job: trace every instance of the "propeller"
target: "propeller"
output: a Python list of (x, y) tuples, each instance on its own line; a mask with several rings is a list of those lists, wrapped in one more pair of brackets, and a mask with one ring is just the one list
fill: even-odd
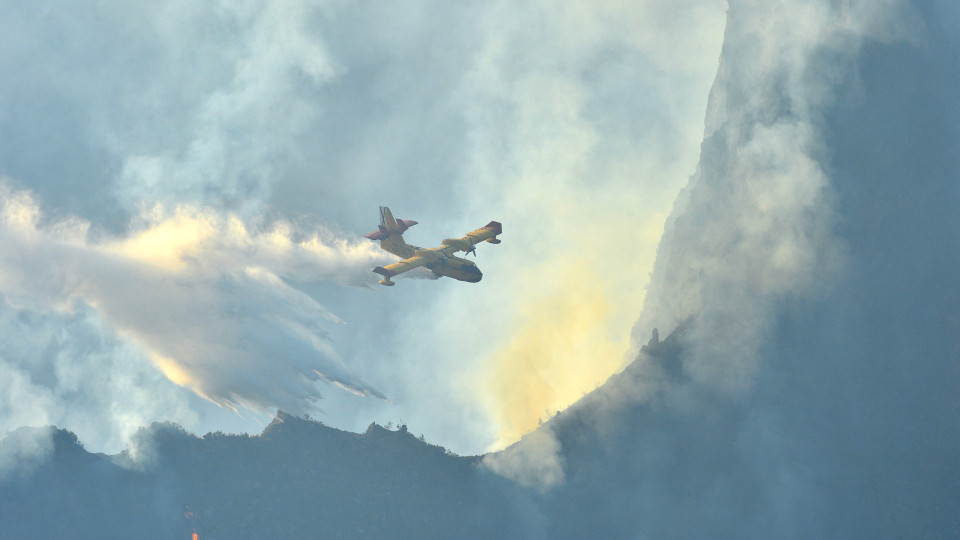
[(473, 253), (475, 257), (477, 256), (476, 253), (476, 247), (474, 246), (469, 246), (471, 247), (467, 250), (466, 251), (465, 256), (470, 254)]

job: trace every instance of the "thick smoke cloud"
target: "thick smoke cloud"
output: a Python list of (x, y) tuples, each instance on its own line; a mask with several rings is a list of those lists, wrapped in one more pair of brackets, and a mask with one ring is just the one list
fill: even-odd
[[(490, 333), (503, 336), (490, 351), (481, 394), (492, 400), (499, 448), (536, 427), (538, 421), (569, 405), (622, 366), (630, 321), (643, 303), (644, 289), (669, 202), (695, 166), (696, 150), (702, 131), (702, 115), (719, 48), (723, 14), (720, 2), (689, 2), (667, 9), (655, 1), (585, 7), (579, 3), (517, 5), (503, 1), (483, 22), (485, 40), (470, 74), (473, 170), (479, 180), (470, 199), (496, 208), (507, 228), (497, 253), (507, 261), (493, 270), (508, 276), (482, 305), (485, 312), (497, 305), (509, 305), (506, 316)], [(500, 191), (483, 189), (490, 184), (504, 186)], [(676, 9), (685, 10), (687, 17), (675, 18)], [(529, 19), (540, 21), (535, 27), (524, 23)]]
[(37, 466), (49, 458), (54, 449), (53, 444), (54, 427), (40, 428), (19, 428), (0, 437), (0, 454), (0, 482), (5, 481), (15, 476), (22, 478), (29, 478)]
[(91, 7), (67, 4), (5, 2), (0, 45), (4, 51), (4, 118), (3, 173), (31, 186), (45, 207), (58, 207), (119, 229), (144, 206), (188, 204), (221, 208), (247, 217), (262, 212), (275, 184), (302, 147), (296, 144), (317, 120), (321, 106), (311, 94), (337, 70), (311, 25), (324, 11), (312, 2), (243, 2), (195, 5), (188, 2), (129, 3), (109, 1)]
[[(834, 194), (818, 159), (823, 150), (817, 125), (822, 108), (830, 105), (832, 80), (848, 68), (858, 40), (863, 38), (842, 25), (841, 15), (827, 4), (782, 2), (744, 10), (742, 15), (729, 18), (717, 83), (712, 90), (699, 169), (682, 195), (663, 242), (643, 319), (638, 323), (636, 339), (645, 341), (654, 327), (668, 333), (694, 316), (699, 319), (692, 341), (699, 344), (690, 361), (691, 375), (698, 381), (730, 392), (748, 388), (757, 367), (759, 343), (772, 321), (772, 310), (783, 297), (801, 294), (828, 281), (843, 253), (831, 234)], [(815, 52), (826, 46), (837, 54), (836, 72), (811, 72)], [(750, 62), (738, 60), (750, 54)]]
[[(322, 43), (308, 26), (319, 10), (308, 1), (234, 4), (175, 9), (169, 15), (158, 9), (156, 29), (165, 49), (164, 65), (188, 60), (187, 66), (176, 65), (175, 77), (190, 77), (190, 71), (214, 67), (221, 77), (203, 77), (208, 86), (188, 97), (191, 114), (180, 124), (158, 134), (160, 140), (132, 155), (127, 147), (120, 152), (125, 156), (116, 186), (119, 199), (131, 207), (143, 204), (212, 204), (238, 210), (242, 215), (261, 211), (279, 174), (274, 164), (294, 157), (297, 148), (289, 143), (304, 135), (319, 118), (319, 108), (302, 89), (318, 87), (337, 72)], [(139, 112), (157, 116), (178, 105), (167, 92), (172, 81), (166, 79), (147, 88), (157, 93), (161, 104)], [(213, 47), (227, 57), (214, 59), (209, 53), (197, 55), (186, 46), (167, 48), (170, 39), (183, 39), (186, 44)], [(210, 24), (216, 24), (215, 30), (206, 36)]]
[[(292, 221), (301, 230), (327, 229), (354, 238), (376, 227), (376, 205), (387, 204), (401, 217), (421, 221), (408, 239), (425, 246), (497, 219), (505, 224), (510, 240), (480, 253), (484, 281), (470, 288), (443, 280), (382, 293), (346, 289), (322, 280), (296, 286), (349, 324), (327, 326), (337, 352), (396, 404), (329, 395), (323, 406), (328, 423), (360, 430), (372, 421), (405, 421), (435, 441), (463, 452), (479, 452), (498, 439), (503, 445), (598, 384), (620, 365), (666, 213), (676, 192), (694, 168), (705, 100), (719, 52), (724, 3), (694, 0), (668, 5), (653, 1), (585, 6), (581, 2), (466, 4), (427, 1), (395, 7), (368, 3), (244, 2), (221, 4), (100, 2), (94, 7), (11, 2), (0, 25), (0, 172), (31, 193), (53, 222), (77, 218), (115, 238), (133, 238), (158, 203), (171, 218), (183, 206), (252, 222)], [(566, 340), (577, 356), (551, 342), (558, 328), (585, 327)], [(522, 359), (538, 342), (551, 348)], [(577, 306), (588, 304), (590, 320), (577, 315)], [(599, 360), (584, 357), (590, 349), (606, 351)], [(253, 276), (232, 276), (253, 288)]]

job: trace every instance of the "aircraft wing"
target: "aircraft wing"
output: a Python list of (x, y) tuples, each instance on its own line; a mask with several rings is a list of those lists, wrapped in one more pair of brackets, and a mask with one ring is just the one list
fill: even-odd
[(461, 238), (449, 239), (443, 240), (443, 246), (452, 247), (457, 251), (471, 251), (474, 245), (484, 241), (496, 244), (501, 241), (495, 237), (502, 233), (502, 227), (499, 222), (493, 221), (483, 227), (470, 232)]
[(379, 282), (384, 285), (394, 285), (390, 278), (396, 275), (430, 263), (436, 260), (437, 257), (433, 256), (429, 254), (420, 254), (383, 267), (378, 266), (372, 271), (385, 277)]
[(385, 266), (387, 267), (378, 267), (373, 270), (375, 272), (386, 277), (390, 277), (413, 269), (424, 265), (432, 261), (424, 256), (416, 256)]

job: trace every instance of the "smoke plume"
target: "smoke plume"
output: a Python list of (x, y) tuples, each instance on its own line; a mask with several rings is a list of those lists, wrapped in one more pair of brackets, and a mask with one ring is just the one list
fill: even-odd
[[(320, 393), (317, 381), (324, 381), (358, 394), (384, 397), (351, 372), (327, 338), (329, 326), (343, 324), (333, 313), (290, 283), (320, 281), (366, 287), (375, 281), (369, 269), (386, 261), (373, 243), (344, 240), (322, 229), (304, 232), (285, 222), (250, 227), (237, 216), (219, 214), (208, 209), (182, 207), (167, 213), (159, 206), (132, 226), (128, 237), (115, 237), (91, 229), (89, 223), (75, 218), (48, 223), (29, 193), (0, 184), (0, 239), (3, 245), (0, 281), (8, 339), (2, 349), (3, 369), (8, 371), (5, 422), (27, 423), (63, 421), (62, 417), (25, 418), (48, 410), (67, 393), (84, 389), (85, 366), (95, 362), (105, 362), (109, 377), (124, 377), (139, 370), (141, 377), (154, 377), (125, 363), (123, 358), (143, 353), (170, 380), (222, 406), (266, 410), (281, 408), (298, 414), (315, 409)], [(79, 349), (68, 358), (56, 359), (57, 370), (44, 375), (44, 346), (38, 335), (55, 318), (66, 321), (63, 347)], [(27, 328), (21, 333), (9, 328), (17, 323)], [(84, 333), (95, 343), (85, 346)]]

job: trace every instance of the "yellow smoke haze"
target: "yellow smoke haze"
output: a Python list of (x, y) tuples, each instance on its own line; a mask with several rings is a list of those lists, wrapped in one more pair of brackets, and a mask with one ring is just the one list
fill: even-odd
[[(196, 252), (203, 242), (218, 234), (216, 219), (206, 215), (199, 210), (178, 209), (173, 216), (154, 223), (149, 227), (130, 238), (124, 240), (114, 247), (117, 252), (131, 258), (172, 271), (183, 269), (185, 264), (183, 258), (187, 253)], [(162, 209), (155, 209), (155, 214), (162, 214)]]
[(566, 408), (601, 384), (623, 366), (630, 343), (630, 329), (642, 306), (647, 282), (665, 217), (664, 213), (656, 213), (639, 222), (634, 215), (633, 230), (623, 231), (626, 222), (616, 219), (586, 227), (585, 233), (569, 236), (576, 257), (560, 253), (530, 270), (521, 280), (527, 284), (518, 303), (518, 322), (514, 335), (489, 359), (490, 373), (485, 386), (493, 404), (493, 414), (499, 428), (495, 450), (508, 446), (557, 412)]
[(153, 362), (170, 381), (177, 385), (189, 388), (206, 398), (210, 399), (198, 390), (198, 386), (189, 372), (180, 365), (177, 361), (154, 352), (150, 355)]
[(0, 196), (2, 196), (2, 219), (3, 223), (6, 227), (15, 228), (21, 231), (27, 231), (35, 229), (40, 218), (40, 211), (38, 206), (26, 192), (12, 192), (6, 187), (4, 178), (0, 177)]
[[(468, 198), (479, 208), (495, 210), (504, 227), (496, 269), (484, 261), (484, 272), (500, 271), (495, 300), (472, 300), (477, 305), (513, 322), (496, 324), (482, 382), (475, 387), (488, 399), (501, 446), (512, 443), (552, 412), (562, 410), (603, 382), (628, 360), (631, 330), (643, 307), (646, 287), (667, 212), (696, 166), (703, 133), (703, 108), (716, 71), (716, 51), (720, 50), (725, 19), (723, 1), (691, 11), (682, 19), (665, 2), (575, 2), (525, 4), (526, 16), (536, 14), (536, 27), (491, 20), (469, 76), (471, 137), (475, 156), (476, 187)], [(620, 71), (607, 61), (607, 51), (623, 51), (631, 68)], [(597, 77), (605, 73), (617, 79), (615, 92)], [(675, 35), (685, 35), (682, 45), (670, 42)], [(504, 20), (518, 20), (512, 6)]]

